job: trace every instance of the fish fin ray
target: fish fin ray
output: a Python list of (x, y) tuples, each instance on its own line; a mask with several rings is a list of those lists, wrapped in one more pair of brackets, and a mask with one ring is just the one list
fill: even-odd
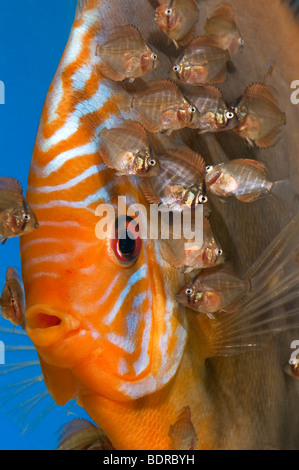
[(151, 183), (150, 178), (141, 178), (138, 184), (145, 198), (149, 203), (154, 204), (160, 204), (161, 200), (157, 197), (154, 191), (153, 187)]
[(19, 181), (12, 177), (0, 177), (0, 189), (3, 190), (7, 190), (11, 191), (16, 192), (22, 195), (23, 194), (23, 190), (21, 185), (19, 182)]
[(262, 348), (271, 333), (276, 333), (299, 326), (299, 308), (295, 306), (299, 299), (299, 268), (295, 258), (299, 253), (299, 214), (297, 214), (273, 241), (252, 266), (246, 275), (251, 285), (251, 291), (247, 293), (241, 301), (238, 310), (234, 312), (227, 312), (217, 318), (218, 323), (216, 338), (212, 353), (216, 355), (229, 355), (247, 351), (254, 348)]
[(254, 141), (257, 146), (261, 148), (267, 148), (272, 147), (276, 145), (280, 137), (280, 127), (276, 127), (278, 128), (273, 129), (270, 133), (263, 137)]

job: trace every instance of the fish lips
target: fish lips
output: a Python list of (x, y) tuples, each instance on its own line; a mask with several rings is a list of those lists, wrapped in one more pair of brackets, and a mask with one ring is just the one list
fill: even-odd
[(58, 343), (64, 338), (66, 334), (79, 329), (81, 325), (80, 321), (71, 315), (52, 308), (46, 305), (35, 305), (26, 310), (26, 330), (29, 336), (35, 345), (42, 348), (48, 347)]

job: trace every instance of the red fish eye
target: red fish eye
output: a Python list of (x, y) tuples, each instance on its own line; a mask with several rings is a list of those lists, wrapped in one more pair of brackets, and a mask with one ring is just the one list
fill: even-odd
[(136, 223), (133, 218), (126, 216), (128, 217), (120, 217), (116, 220), (115, 233), (115, 238), (111, 239), (111, 246), (115, 256), (120, 263), (126, 265), (130, 265), (134, 264), (137, 260), (139, 256), (141, 249), (141, 240), (140, 236), (139, 227)]

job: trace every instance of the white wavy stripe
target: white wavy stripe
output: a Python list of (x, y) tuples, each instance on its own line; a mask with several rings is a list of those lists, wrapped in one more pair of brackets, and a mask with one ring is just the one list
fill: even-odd
[(145, 370), (149, 363), (149, 346), (151, 334), (152, 318), (152, 309), (150, 308), (144, 315), (143, 319), (145, 324), (144, 326), (142, 338), (141, 351), (139, 358), (135, 362), (133, 366), (137, 376), (141, 374)]
[(121, 309), (122, 305), (130, 291), (133, 286), (142, 279), (146, 277), (147, 271), (147, 265), (143, 264), (138, 271), (134, 272), (129, 278), (126, 285), (123, 289), (110, 312), (103, 319), (103, 323), (107, 325), (111, 324)]
[(76, 133), (81, 123), (81, 118), (98, 110), (101, 108), (111, 95), (111, 93), (107, 86), (102, 83), (100, 83), (97, 90), (93, 96), (87, 100), (78, 103), (75, 109), (67, 118), (62, 127), (55, 132), (52, 136), (47, 139), (43, 137), (43, 129), (41, 128), (38, 134), (37, 142), (41, 151), (46, 153), (54, 146), (60, 142), (69, 139), (72, 135)]
[(58, 171), (66, 162), (75, 158), (90, 155), (92, 155), (96, 153), (98, 149), (97, 143), (93, 141), (85, 144), (84, 145), (67, 150), (61, 153), (55, 157), (45, 166), (41, 167), (34, 161), (32, 162), (30, 170), (38, 176), (44, 178), (48, 177), (50, 175), (54, 172)]
[(36, 245), (46, 243), (44, 244), (51, 243), (62, 243), (62, 240), (60, 240), (56, 238), (52, 238), (48, 237), (50, 238), (40, 238), (31, 240), (27, 242), (22, 245), (22, 251), (26, 251), (29, 248)]
[[(69, 252), (65, 253), (52, 253), (49, 255), (45, 255), (37, 257), (33, 257), (25, 261), (22, 266), (24, 270), (32, 266), (47, 262), (52, 263), (71, 263), (78, 254), (82, 254), (85, 250), (87, 248), (96, 244), (97, 243), (88, 243), (78, 242), (78, 240), (71, 240), (69, 244)], [(70, 247), (73, 246), (73, 249)]]
[(107, 168), (103, 163), (98, 165), (94, 165), (85, 170), (84, 172), (74, 178), (73, 178), (62, 184), (57, 185), (53, 186), (49, 186), (37, 187), (29, 185), (26, 190), (36, 193), (49, 193), (51, 192), (67, 190), (76, 186), (80, 183), (84, 181), (95, 174), (99, 173), (103, 170)]
[[(93, 194), (88, 196), (85, 200), (81, 201), (74, 201), (56, 200), (52, 200), (46, 203), (41, 203), (39, 204), (35, 203), (31, 203), (32, 210), (48, 209), (56, 207), (67, 207), (72, 208), (87, 209), (89, 205), (93, 204), (93, 203), (102, 201), (109, 202), (110, 198), (108, 191), (114, 184), (114, 181), (109, 181), (105, 187), (100, 188), (97, 192)], [(90, 209), (89, 211), (94, 214), (94, 210)]]

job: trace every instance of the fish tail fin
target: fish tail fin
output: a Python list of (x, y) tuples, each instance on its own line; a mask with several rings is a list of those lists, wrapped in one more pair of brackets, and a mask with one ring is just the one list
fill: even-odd
[(299, 214), (297, 214), (259, 257), (247, 273), (246, 278), (250, 280), (251, 290), (243, 298), (237, 311), (217, 316), (217, 327), (216, 340), (213, 348), (212, 355), (220, 355), (224, 356), (238, 354), (255, 348), (260, 349), (271, 334), (299, 327)]
[(298, 191), (295, 186), (291, 180), (285, 179), (287, 180), (280, 180), (273, 183), (271, 190), (271, 194), (272, 194), (280, 199), (287, 205), (292, 205), (293, 202), (295, 198), (299, 196)]

